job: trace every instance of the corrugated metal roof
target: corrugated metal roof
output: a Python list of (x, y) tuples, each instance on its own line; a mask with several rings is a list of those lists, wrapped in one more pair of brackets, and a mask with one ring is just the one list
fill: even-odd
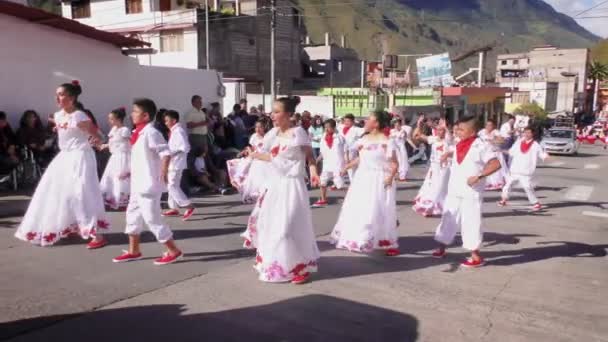
[(51, 27), (62, 30), (113, 45), (117, 47), (135, 47), (150, 46), (150, 43), (145, 42), (132, 38), (127, 37), (114, 33), (98, 30), (90, 26), (82, 24), (76, 21), (69, 19), (35, 8), (4, 0), (0, 0), (0, 14), (4, 14), (34, 23)]

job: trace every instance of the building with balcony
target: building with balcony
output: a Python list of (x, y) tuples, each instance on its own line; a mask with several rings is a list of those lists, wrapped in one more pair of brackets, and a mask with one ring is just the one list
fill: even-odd
[[(68, 0), (62, 3), (62, 13), (64, 17), (73, 19), (101, 30), (118, 33), (150, 43), (155, 53), (135, 56), (142, 65), (164, 66), (194, 69), (202, 69), (207, 68), (205, 7), (204, 2), (187, 0)], [(209, 67), (223, 73), (226, 77), (252, 83), (269, 92), (270, 64), (270, 0), (209, 0)], [(301, 22), (298, 9), (289, 0), (277, 0), (278, 15), (276, 29), (276, 75), (282, 91), (290, 91), (294, 77), (298, 77), (301, 72), (299, 47), (301, 34)]]
[[(523, 91), (529, 93), (529, 101), (536, 101), (535, 98), (549, 99), (549, 101), (536, 102), (549, 111), (580, 111), (584, 109), (586, 101), (587, 75), (587, 68), (589, 60), (589, 49), (561, 49), (551, 46), (537, 47), (529, 52), (522, 53), (498, 55), (496, 81), (502, 87), (511, 89), (512, 93), (521, 97)], [(507, 95), (507, 108), (512, 102), (511, 95)], [(553, 94), (556, 88), (557, 94)]]

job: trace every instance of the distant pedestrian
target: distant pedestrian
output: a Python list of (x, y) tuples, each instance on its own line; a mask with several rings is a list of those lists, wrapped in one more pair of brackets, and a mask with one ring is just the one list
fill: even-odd
[(198, 95), (194, 95), (191, 99), (192, 109), (186, 114), (186, 125), (188, 129), (190, 145), (194, 148), (208, 149), (208, 120), (207, 115), (203, 106), (202, 98)]

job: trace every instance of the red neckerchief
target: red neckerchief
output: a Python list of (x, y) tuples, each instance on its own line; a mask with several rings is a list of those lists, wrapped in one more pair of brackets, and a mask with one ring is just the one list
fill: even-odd
[(332, 148), (334, 139), (333, 134), (327, 133), (326, 133), (325, 137), (325, 141), (327, 145), (330, 149)]
[(442, 152), (444, 151), (444, 145), (441, 145), (437, 147), (436, 150)]
[(305, 129), (305, 130), (309, 130), (308, 129), (311, 125), (311, 120), (307, 119), (303, 119), (301, 122), (301, 127)]
[(473, 143), (476, 139), (476, 136), (472, 136), (459, 142), (456, 146), (456, 157), (458, 164), (461, 164), (466, 156), (469, 150)]
[(386, 137), (390, 137), (391, 129), (390, 127), (385, 127), (383, 130), (383, 132)]
[(524, 140), (521, 141), (520, 148), (521, 152), (525, 154), (526, 153), (529, 151), (534, 141), (533, 139), (528, 142), (527, 142)]
[(141, 131), (146, 127), (147, 123), (139, 123), (141, 124), (136, 124), (131, 136), (130, 140), (130, 144), (133, 145), (135, 144), (138, 138)]
[(271, 150), (271, 152), (270, 150), (272, 156), (275, 157), (278, 155), (280, 149), (280, 145), (278, 145), (274, 146)]
[(345, 137), (348, 133), (348, 132), (352, 126), (348, 127), (344, 126), (342, 132)]

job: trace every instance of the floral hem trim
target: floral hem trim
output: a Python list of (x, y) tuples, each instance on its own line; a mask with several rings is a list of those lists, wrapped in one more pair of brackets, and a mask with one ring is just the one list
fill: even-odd
[(428, 217), (429, 216), (434, 216), (441, 215), (443, 211), (443, 208), (441, 204), (432, 202), (431, 200), (426, 200), (416, 199), (412, 208), (416, 213), (422, 216)]
[(316, 260), (305, 261), (297, 264), (288, 272), (284, 271), (290, 268), (282, 265), (277, 261), (267, 264), (264, 263), (262, 257), (258, 254), (254, 268), (259, 274), (259, 280), (266, 282), (272, 282), (276, 283), (281, 282), (289, 282), (296, 276), (301, 274), (317, 272), (318, 270), (318, 265)]
[(36, 245), (44, 246), (48, 246), (52, 245), (61, 239), (77, 233), (84, 239), (88, 239), (95, 236), (98, 231), (105, 231), (109, 230), (110, 226), (109, 222), (105, 220), (98, 220), (96, 225), (93, 227), (80, 227), (76, 222), (59, 231), (59, 233), (55, 232), (42, 233), (34, 231), (16, 233), (15, 237), (24, 241), (26, 241)]
[(333, 231), (330, 239), (330, 243), (335, 245), (337, 249), (343, 249), (347, 250), (351, 252), (360, 253), (370, 253), (375, 250), (379, 250), (398, 249), (399, 245), (397, 240), (377, 240), (371, 239), (364, 241), (343, 240), (339, 238), (341, 232), (337, 231)]
[(505, 186), (505, 182), (499, 182), (501, 183), (491, 184), (486, 184), (485, 189), (487, 191), (503, 190), (501, 189)]

